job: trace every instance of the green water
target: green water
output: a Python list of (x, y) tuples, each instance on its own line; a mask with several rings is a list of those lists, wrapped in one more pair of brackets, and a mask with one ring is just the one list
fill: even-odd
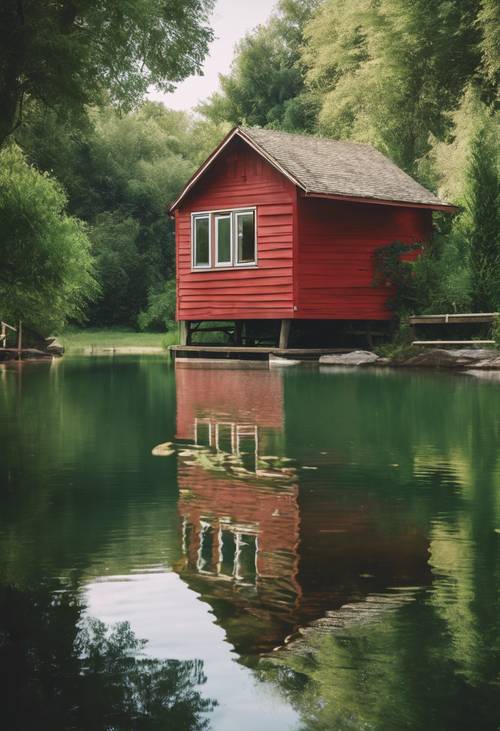
[(163, 358), (74, 358), (49, 364), (26, 364), (0, 370), (0, 727), (6, 731), (40, 729), (131, 730), (136, 729), (242, 731), (416, 731), (497, 730), (500, 726), (500, 385), (462, 375), (375, 371), (332, 372), (312, 368), (279, 370), (180, 366), (174, 371)]

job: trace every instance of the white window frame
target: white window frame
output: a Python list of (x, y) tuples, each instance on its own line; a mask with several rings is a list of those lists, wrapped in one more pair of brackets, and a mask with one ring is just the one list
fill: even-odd
[[(219, 268), (224, 267), (232, 267), (234, 263), (234, 249), (233, 240), (234, 236), (233, 229), (233, 216), (231, 212), (225, 213), (214, 213), (213, 215), (215, 234), (215, 267)], [(223, 262), (219, 262), (219, 240), (218, 221), (228, 219), (230, 223), (230, 257), (228, 261)]]
[[(212, 238), (211, 229), (212, 219), (209, 212), (192, 214), (191, 239), (192, 239), (191, 258), (192, 269), (199, 270), (207, 270), (212, 268)], [(208, 219), (208, 264), (196, 264), (196, 220)]]
[[(249, 209), (241, 209), (234, 212), (234, 233), (232, 242), (234, 266), (236, 267), (255, 266), (257, 259), (257, 243), (256, 214), (255, 210)], [(238, 262), (238, 218), (244, 215), (247, 215), (252, 212), (254, 219), (254, 257), (252, 261)]]
[[(241, 269), (249, 268), (250, 269), (258, 267), (258, 241), (257, 206), (245, 206), (247, 207), (230, 208), (226, 208), (214, 210), (191, 212), (191, 271), (215, 271)], [(253, 262), (237, 262), (237, 216), (240, 214), (247, 214), (253, 213), (254, 221), (255, 255)], [(195, 221), (199, 218), (203, 218), (208, 216), (209, 222), (209, 264), (195, 265)], [(218, 249), (216, 217), (230, 216), (231, 222), (231, 263), (217, 263)], [(215, 238), (215, 245), (212, 241), (213, 235)], [(211, 233), (215, 230), (214, 234)]]

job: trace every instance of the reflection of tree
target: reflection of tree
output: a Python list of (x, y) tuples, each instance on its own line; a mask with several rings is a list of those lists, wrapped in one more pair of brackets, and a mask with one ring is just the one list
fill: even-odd
[(310, 633), (307, 643), (299, 642), (297, 651), (293, 645), (261, 669), (262, 677), (274, 680), (301, 714), (304, 731), (399, 731), (404, 728), (410, 731), (449, 731), (466, 730), (497, 731), (500, 718), (500, 700), (494, 674), (484, 674), (471, 682), (461, 673), (454, 657), (454, 648), (445, 623), (438, 616), (425, 594), (415, 601), (385, 614), (375, 622), (360, 622), (337, 631)]
[[(163, 363), (131, 358), (113, 362), (113, 358), (71, 358), (60, 361), (50, 370), (43, 364), (4, 373), (4, 381), (0, 385), (0, 557), (0, 572), (5, 581), (27, 583), (41, 575), (59, 575), (69, 566), (96, 574), (104, 564), (111, 573), (123, 573), (130, 569), (134, 558), (148, 556), (152, 564), (165, 560), (165, 553), (177, 553), (177, 519), (174, 511), (166, 507), (165, 499), (176, 497), (175, 463), (161, 464), (149, 455), (151, 446), (164, 431), (168, 437), (174, 431), (175, 413), (168, 407), (175, 399), (173, 378)], [(143, 500), (135, 500), (139, 473)], [(121, 537), (119, 551), (109, 537), (118, 533)], [(147, 417), (139, 417), (146, 409)]]
[(182, 731), (200, 731), (209, 727), (206, 714), (214, 708), (215, 701), (203, 698), (197, 687), (205, 682), (202, 661), (161, 661), (140, 656), (145, 643), (137, 639), (126, 622), (109, 629), (100, 621), (83, 619), (81, 602), (71, 594), (50, 592), (46, 589), (35, 591), (22, 591), (13, 587), (2, 587), (0, 591), (0, 699), (2, 711), (2, 727), (7, 731), (30, 731), (34, 729), (97, 731), (128, 731), (156, 729)]

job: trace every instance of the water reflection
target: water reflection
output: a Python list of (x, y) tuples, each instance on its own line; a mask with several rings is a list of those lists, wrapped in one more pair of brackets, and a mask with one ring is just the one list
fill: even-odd
[[(179, 367), (174, 373), (162, 359), (63, 359), (56, 368), (6, 369), (0, 384), (0, 584), (14, 583), (24, 591), (46, 582), (56, 607), (61, 598), (56, 577), (85, 600), (86, 609), (71, 632), (60, 614), (61, 641), (44, 620), (51, 612), (48, 602), (33, 598), (28, 612), (18, 602), (18, 639), (23, 634), (47, 687), (61, 688), (36, 646), (44, 643), (45, 658), (53, 647), (60, 673), (72, 678), (79, 661), (62, 636), (77, 636), (88, 618), (97, 617), (108, 628), (127, 621), (132, 634), (93, 636), (87, 654), (111, 668), (106, 649), (117, 644), (126, 652), (114, 697), (129, 710), (129, 690), (140, 700), (144, 682), (129, 677), (130, 659), (152, 661), (151, 669), (167, 667), (189, 675), (189, 691), (219, 702), (203, 719), (216, 731), (304, 731), (497, 730), (500, 719), (500, 451), (500, 391), (495, 384), (442, 374), (357, 372), (325, 373), (311, 369), (265, 370)], [(68, 691), (72, 706), (88, 703), (80, 679)], [(161, 701), (163, 685), (153, 682), (147, 702)], [(24, 710), (28, 688), (9, 691)], [(200, 659), (207, 682), (198, 686)], [(72, 724), (86, 722), (75, 709)], [(136, 637), (149, 640), (144, 648), (134, 644)], [(107, 680), (101, 695), (109, 700)]]
[(28, 590), (10, 586), (0, 586), (0, 700), (2, 727), (9, 731), (29, 731), (33, 729), (74, 729), (78, 731), (125, 731), (170, 728), (180, 731), (201, 731), (209, 726), (208, 715), (216, 704), (214, 700), (204, 697), (200, 689), (206, 681), (201, 660), (183, 661), (162, 661), (140, 656), (146, 643), (136, 638), (126, 621), (109, 628), (103, 622), (84, 616), (84, 609), (78, 594), (58, 584)]
[[(209, 603), (238, 653), (248, 661), (276, 649), (313, 622), (349, 603), (358, 603), (360, 617), (369, 613), (361, 603), (369, 596), (390, 587), (422, 587), (430, 584), (431, 572), (428, 563), (429, 542), (427, 534), (413, 517), (410, 507), (402, 511), (390, 535), (380, 527), (385, 515), (384, 495), (374, 496), (360, 502), (357, 495), (332, 496), (333, 485), (318, 480), (313, 467), (331, 468), (337, 466), (341, 457), (336, 451), (308, 456), (307, 465), (282, 457), (286, 442), (285, 423), (284, 381), (280, 373), (245, 370), (212, 371), (179, 365), (176, 371), (178, 463), (179, 511), (181, 517), (183, 560), (176, 565), (181, 577)], [(368, 606), (373, 617), (374, 601)]]
[[(498, 583), (498, 542), (494, 527), (498, 509), (498, 452), (485, 450), (476, 421), (491, 434), (499, 432), (498, 412), (490, 411), (478, 391), (466, 394), (475, 403), (466, 405), (469, 428), (449, 421), (458, 403), (449, 394), (451, 379), (442, 382), (443, 394), (436, 390), (436, 381), (407, 377), (364, 381), (365, 375), (320, 379), (255, 371), (211, 371), (179, 366), (176, 373), (179, 504), (183, 558), (177, 565), (180, 576), (206, 601), (243, 661), (255, 667), (259, 677), (274, 682), (300, 713), (306, 729), (496, 729), (500, 718)], [(378, 391), (374, 419), (368, 420), (360, 402)], [(408, 386), (398, 405), (382, 398)], [(442, 410), (424, 397), (437, 394)], [(457, 380), (451, 387), (461, 392), (465, 384)], [(304, 388), (311, 402), (304, 405)], [(438, 419), (429, 421), (429, 408)]]

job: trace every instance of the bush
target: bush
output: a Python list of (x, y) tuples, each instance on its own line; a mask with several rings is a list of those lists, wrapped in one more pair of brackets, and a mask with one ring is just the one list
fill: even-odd
[(138, 317), (138, 325), (141, 330), (173, 330), (176, 326), (175, 318), (176, 304), (176, 283), (174, 278), (165, 282), (162, 290), (158, 292), (149, 291), (148, 300), (148, 304), (147, 309), (141, 312)]
[(65, 213), (66, 199), (65, 194), (55, 180), (45, 173), (41, 173), (28, 164), (21, 150), (15, 146), (9, 146), (0, 152), (0, 288), (1, 318), (10, 321), (24, 320), (25, 325), (43, 334), (60, 330), (69, 318), (78, 320), (84, 317), (86, 306), (98, 291), (88, 237), (83, 222)]
[(427, 314), (443, 312), (455, 312), (469, 309), (471, 305), (471, 277), (466, 247), (461, 236), (453, 231), (447, 235), (439, 233), (435, 234), (430, 244), (403, 244), (398, 242), (382, 247), (376, 251), (374, 265), (375, 270), (374, 285), (386, 284), (393, 290), (387, 304), (400, 321), (413, 314)]

